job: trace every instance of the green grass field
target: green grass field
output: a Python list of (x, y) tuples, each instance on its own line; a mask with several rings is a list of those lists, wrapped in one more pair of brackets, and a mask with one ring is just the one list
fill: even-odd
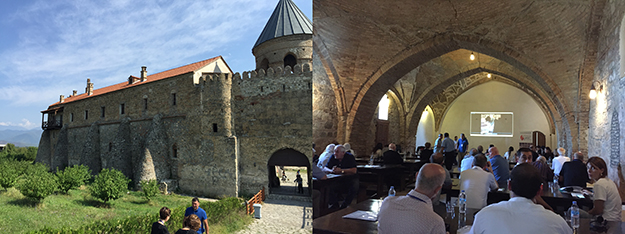
[[(178, 207), (191, 205), (191, 197), (176, 195), (158, 195), (149, 202), (142, 197), (140, 192), (132, 191), (121, 198), (110, 202), (106, 205), (90, 196), (87, 190), (84, 186), (77, 190), (70, 190), (68, 194), (56, 194), (48, 197), (39, 205), (26, 198), (17, 190), (13, 188), (6, 190), (0, 188), (0, 233), (22, 233), (41, 229), (45, 227), (56, 229), (66, 226), (74, 229), (98, 220), (123, 219), (134, 215), (157, 214), (161, 207), (166, 206), (173, 210)], [(231, 214), (219, 224), (209, 224), (211, 233), (228, 233), (245, 228), (254, 218), (241, 214)], [(170, 233), (175, 232), (179, 227), (169, 226)]]

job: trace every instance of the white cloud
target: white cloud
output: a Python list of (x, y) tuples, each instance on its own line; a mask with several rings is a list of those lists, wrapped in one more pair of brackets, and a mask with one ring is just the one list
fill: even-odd
[(22, 127), (27, 129), (31, 129), (39, 126), (38, 125), (38, 124), (33, 123), (26, 119), (22, 119), (22, 122), (18, 123), (6, 122), (0, 122), (0, 126), (5, 126)]

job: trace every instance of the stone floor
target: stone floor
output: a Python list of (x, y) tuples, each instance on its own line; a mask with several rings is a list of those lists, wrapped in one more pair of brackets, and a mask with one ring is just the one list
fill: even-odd
[(282, 200), (268, 199), (262, 204), (261, 213), (262, 217), (259, 219), (255, 219), (252, 224), (248, 225), (247, 229), (237, 232), (240, 234), (271, 233), (312, 233), (312, 206), (311, 202), (296, 201)]

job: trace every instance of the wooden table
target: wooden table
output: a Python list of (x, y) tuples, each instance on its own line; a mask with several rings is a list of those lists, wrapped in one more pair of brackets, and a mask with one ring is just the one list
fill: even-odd
[[(367, 176), (372, 176), (376, 178), (376, 182), (377, 186), (375, 198), (381, 197), (384, 193), (385, 177), (392, 173), (401, 173), (404, 167), (400, 165), (357, 165), (358, 174), (362, 180), (360, 181), (366, 180)], [(398, 190), (402, 190), (405, 188), (405, 184), (404, 180), (400, 180), (401, 184)]]
[(346, 181), (358, 176), (359, 175), (346, 175), (328, 174), (328, 179), (324, 180), (319, 180), (313, 177), (313, 189), (319, 190), (320, 194), (319, 200), (319, 204), (315, 204), (315, 207), (319, 207), (319, 214), (322, 216), (328, 213), (328, 201), (332, 188), (338, 185), (342, 184)]
[[(543, 193), (541, 196), (545, 202), (551, 206), (555, 210), (560, 207), (566, 210), (571, 206), (573, 201), (577, 201), (578, 205), (582, 208), (586, 207), (587, 209), (591, 209), (594, 205), (592, 200), (590, 197), (580, 198), (572, 196), (570, 193), (562, 192), (558, 190), (551, 191), (553, 190), (546, 184), (543, 188)], [(510, 193), (507, 189), (503, 191), (493, 191), (488, 193), (487, 204), (497, 203), (497, 202), (509, 200), (510, 198)], [(458, 197), (460, 188), (460, 180), (453, 178), (452, 181), (452, 189), (443, 189), (441, 193), (447, 194), (447, 201), (452, 197)]]
[[(378, 212), (381, 205), (382, 200), (376, 199), (369, 199), (365, 201), (349, 207), (315, 219), (313, 221), (313, 233), (343, 233), (366, 234), (376, 234), (378, 222), (364, 221), (363, 220), (347, 219), (341, 218), (344, 216), (358, 210)], [(456, 207), (454, 218), (447, 217), (447, 214), (439, 214), (449, 226), (449, 234), (457, 234), (458, 225), (460, 216), (458, 212), (458, 207)], [(585, 234), (590, 233), (589, 228), (590, 219), (580, 219), (580, 227), (577, 233), (580, 234)], [(478, 211), (473, 209), (467, 209), (465, 225), (471, 225), (473, 222), (475, 213)]]

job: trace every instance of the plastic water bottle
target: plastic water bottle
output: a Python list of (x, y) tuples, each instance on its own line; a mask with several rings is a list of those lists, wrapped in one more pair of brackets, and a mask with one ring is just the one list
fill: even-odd
[(396, 190), (395, 192), (394, 186), (391, 186), (389, 189), (388, 196), (395, 196), (396, 194)]
[(578, 229), (580, 225), (580, 217), (579, 208), (576, 201), (573, 201), (571, 208), (571, 225), (574, 229)]
[(369, 162), (369, 165), (373, 165), (374, 161), (374, 154), (371, 154)]
[(466, 212), (466, 194), (464, 190), (462, 190), (458, 197), (459, 199), (459, 213), (461, 214), (465, 214)]

